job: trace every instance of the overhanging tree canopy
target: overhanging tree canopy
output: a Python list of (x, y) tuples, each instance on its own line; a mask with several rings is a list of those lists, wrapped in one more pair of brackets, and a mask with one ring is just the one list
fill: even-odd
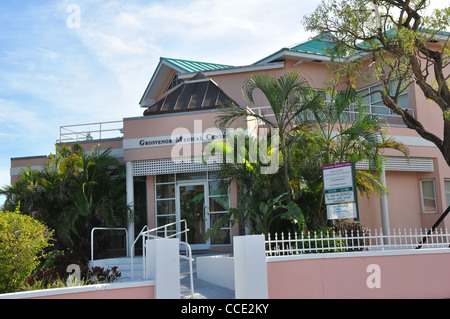
[[(337, 72), (336, 80), (344, 79), (352, 85), (357, 77), (371, 74), (383, 84), (383, 89), (371, 92), (371, 94), (381, 93), (383, 103), (396, 114), (401, 116), (406, 126), (416, 131), (420, 136), (436, 145), (450, 167), (450, 90), (449, 86), (450, 68), (450, 7), (435, 10), (427, 14), (426, 10), (430, 1), (422, 0), (376, 0), (372, 1), (348, 0), (323, 0), (314, 12), (303, 19), (307, 30), (329, 35), (335, 44), (329, 53), (333, 58)], [(433, 134), (433, 129), (425, 126), (412, 114), (399, 105), (399, 97), (414, 82), (423, 92), (426, 98), (436, 103), (442, 112), (443, 134)], [(371, 73), (367, 72), (370, 67)]]

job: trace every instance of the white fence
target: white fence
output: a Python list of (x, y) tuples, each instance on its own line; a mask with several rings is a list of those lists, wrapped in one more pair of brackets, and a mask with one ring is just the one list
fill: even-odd
[(266, 256), (272, 256), (291, 255), (311, 253), (321, 253), (340, 252), (378, 250), (441, 248), (446, 248), (450, 247), (450, 235), (446, 229), (434, 230), (420, 229), (418, 230), (394, 229), (388, 234), (383, 234), (382, 230), (369, 231), (334, 231), (308, 232), (280, 234), (268, 235), (266, 242)]

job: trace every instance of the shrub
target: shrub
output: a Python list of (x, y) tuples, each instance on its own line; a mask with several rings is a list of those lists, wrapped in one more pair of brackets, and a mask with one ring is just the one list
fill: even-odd
[(100, 267), (96, 266), (91, 269), (89, 273), (90, 281), (90, 283), (94, 284), (99, 283), (106, 283), (118, 281), (117, 280), (120, 276), (121, 278), (121, 274), (118, 270), (118, 268), (119, 267), (115, 266), (111, 268), (108, 267), (106, 270), (102, 267)]
[(20, 213), (19, 207), (13, 212), (0, 212), (0, 293), (5, 293), (17, 291), (22, 287), (26, 279), (32, 272), (39, 263), (39, 258), (42, 256), (44, 249), (50, 245), (49, 241), (53, 233), (45, 226), (33, 218)]

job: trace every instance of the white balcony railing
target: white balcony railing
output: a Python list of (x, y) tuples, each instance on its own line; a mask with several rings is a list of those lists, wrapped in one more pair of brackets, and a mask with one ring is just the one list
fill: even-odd
[(61, 126), (60, 129), (60, 137), (57, 143), (65, 143), (86, 141), (97, 140), (101, 140), (115, 138), (123, 138), (123, 121), (109, 121), (111, 122), (106, 122), (90, 123), (73, 125)]
[[(388, 108), (384, 106), (363, 105), (363, 113), (366, 114), (376, 115), (379, 118), (397, 118), (401, 120), (401, 117)], [(260, 107), (249, 107), (248, 109), (255, 114), (259, 116), (263, 116), (270, 121), (275, 121), (275, 116), (270, 106), (262, 106)], [(344, 113), (348, 115), (348, 121), (351, 122), (357, 119), (359, 115), (359, 111), (356, 105), (350, 105), (348, 109)], [(409, 113), (414, 116), (414, 110), (408, 109)], [(307, 118), (310, 120), (315, 120), (312, 118)]]

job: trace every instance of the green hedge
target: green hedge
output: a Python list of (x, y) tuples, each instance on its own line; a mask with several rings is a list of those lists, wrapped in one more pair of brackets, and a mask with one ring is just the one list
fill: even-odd
[(0, 293), (5, 293), (18, 291), (23, 287), (25, 279), (28, 277), (39, 263), (39, 259), (42, 255), (44, 249), (50, 245), (49, 241), (53, 232), (41, 223), (33, 218), (20, 213), (18, 208), (13, 212), (0, 212)]

